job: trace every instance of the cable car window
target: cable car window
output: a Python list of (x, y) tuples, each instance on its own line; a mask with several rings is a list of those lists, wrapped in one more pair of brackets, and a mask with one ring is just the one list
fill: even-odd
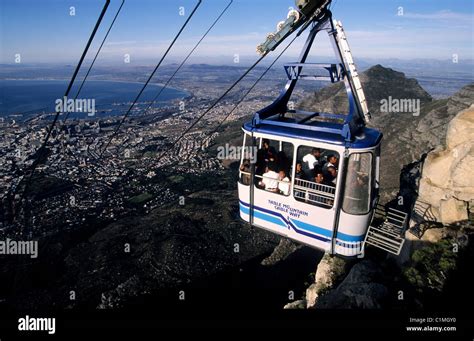
[(240, 156), (241, 160), (239, 171), (239, 182), (244, 185), (249, 186), (251, 181), (250, 182), (251, 176), (251, 162), (256, 163), (256, 157), (258, 145), (258, 141), (255, 142), (255, 146), (252, 146), (252, 139), (251, 135), (245, 134), (243, 144), (243, 149)]
[(295, 199), (309, 204), (326, 208), (331, 208), (334, 203), (335, 193), (337, 181), (339, 154), (335, 151), (305, 146), (298, 147), (296, 166), (294, 173), (295, 180), (294, 185), (294, 195)]
[(290, 194), (291, 184), (291, 173), (290, 171), (293, 158), (294, 146), (290, 143), (281, 141), (266, 139), (262, 139), (260, 142), (261, 147), (257, 152), (255, 176), (255, 184), (257, 188), (263, 190), (287, 196)]
[(349, 214), (358, 215), (368, 214), (370, 208), (370, 202), (372, 183), (372, 153), (358, 153), (356, 154), (351, 154), (349, 158), (343, 202), (343, 211)]

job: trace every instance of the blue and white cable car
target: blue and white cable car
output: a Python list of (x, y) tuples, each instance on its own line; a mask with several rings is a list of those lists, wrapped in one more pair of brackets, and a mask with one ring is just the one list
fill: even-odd
[[(278, 98), (270, 105), (254, 114), (252, 121), (243, 124), (244, 140), (244, 150), (255, 151), (242, 156), (238, 186), (240, 213), (241, 218), (253, 226), (273, 232), (332, 254), (347, 257), (361, 257), (364, 253), (364, 243), (378, 200), (380, 151), (382, 135), (379, 131), (365, 127), (370, 116), (354, 63), (340, 22), (333, 21), (331, 12), (324, 7), (318, 16), (312, 20), (308, 37), (297, 63), (284, 65), (289, 80)], [(289, 105), (289, 99), (299, 79), (312, 80), (328, 80), (332, 82), (344, 81), (349, 103), (349, 114), (334, 114), (296, 110)], [(325, 64), (305, 63), (316, 35), (322, 31), (327, 31), (340, 64)], [(299, 7), (299, 20), (310, 17)], [(324, 77), (315, 73), (316, 69), (328, 71), (329, 75)], [(303, 73), (312, 69), (313, 73)]]

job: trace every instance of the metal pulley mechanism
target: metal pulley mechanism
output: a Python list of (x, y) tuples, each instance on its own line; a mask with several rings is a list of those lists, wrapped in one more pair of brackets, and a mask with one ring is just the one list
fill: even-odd
[(263, 55), (273, 50), (287, 37), (302, 25), (309, 22), (315, 18), (330, 4), (332, 0), (296, 0), (295, 3), (297, 9), (291, 9), (289, 10), (286, 21), (280, 21), (277, 25), (277, 31), (274, 33), (268, 34), (265, 42), (257, 46), (257, 53)]

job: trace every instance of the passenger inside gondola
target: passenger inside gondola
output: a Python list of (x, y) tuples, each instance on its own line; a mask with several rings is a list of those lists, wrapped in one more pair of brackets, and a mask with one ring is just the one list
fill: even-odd
[(250, 185), (250, 175), (251, 169), (250, 160), (248, 159), (244, 159), (240, 167), (240, 171), (242, 172), (240, 182), (245, 185)]
[(286, 172), (286, 171), (282, 169), (279, 173), (279, 180), (278, 187), (279, 193), (285, 195), (289, 195), (290, 191), (290, 179), (287, 177)]
[(276, 161), (276, 151), (274, 147), (270, 146), (270, 142), (268, 139), (264, 139), (262, 143), (263, 155), (265, 162), (267, 163)]
[(297, 161), (296, 164), (295, 175), (295, 179), (297, 179), (306, 180), (306, 176), (302, 168), (302, 163), (301, 161)]
[(267, 166), (265, 171), (262, 176), (262, 180), (258, 183), (259, 187), (268, 191), (274, 192), (278, 192), (278, 183), (279, 175), (275, 170), (275, 163), (273, 162), (269, 162)]
[(277, 153), (276, 154), (275, 148), (270, 145), (270, 141), (267, 139), (263, 139), (262, 144), (262, 148), (257, 151), (256, 174), (261, 176), (264, 173), (269, 162), (275, 162)]
[(279, 151), (276, 156), (276, 160), (277, 166), (279, 170), (284, 170), (286, 174), (288, 174), (290, 170), (290, 161), (284, 151)]
[(266, 164), (264, 156), (265, 153), (263, 149), (259, 149), (257, 152), (257, 159), (255, 167), (255, 174), (260, 176), (264, 173), (266, 166)]
[(303, 170), (306, 174), (306, 178), (313, 178), (314, 174), (314, 171), (315, 167), (321, 166), (321, 150), (318, 148), (312, 148), (311, 152), (305, 155), (302, 160), (303, 160)]
[(338, 159), (336, 155), (332, 154), (329, 154), (327, 158), (327, 162), (324, 164), (323, 169), (323, 173), (324, 175), (328, 175), (328, 168), (332, 166), (333, 167), (337, 170), (338, 168)]
[[(332, 206), (334, 201), (330, 198), (322, 196), (311, 196), (309, 197), (313, 199), (313, 204), (320, 207), (325, 207)], [(315, 183), (319, 185), (324, 185), (328, 186), (328, 183), (326, 181), (321, 169), (316, 171), (316, 175), (314, 179)], [(318, 189), (324, 191), (324, 188), (319, 187)], [(329, 186), (334, 187), (335, 185), (331, 183)]]
[(314, 180), (317, 184), (324, 184), (324, 176), (322, 172), (323, 171), (317, 171)]
[(337, 171), (335, 167), (331, 166), (329, 166), (328, 168), (327, 166), (326, 184), (326, 185), (330, 186), (335, 187), (337, 182)]

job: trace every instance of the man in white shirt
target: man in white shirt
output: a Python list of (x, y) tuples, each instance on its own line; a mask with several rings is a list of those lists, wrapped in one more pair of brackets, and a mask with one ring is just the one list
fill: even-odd
[(279, 174), (274, 171), (273, 168), (274, 168), (272, 163), (269, 163), (264, 174), (262, 175), (263, 179), (259, 182), (259, 185), (268, 191), (277, 192), (278, 190), (278, 184)]
[(312, 179), (315, 175), (314, 174), (314, 168), (319, 166), (320, 161), (319, 160), (321, 156), (321, 150), (317, 148), (313, 148), (311, 152), (305, 155), (302, 160), (303, 162), (303, 169), (308, 179)]
[(286, 174), (284, 170), (281, 170), (279, 173), (279, 178), (280, 182), (278, 184), (278, 189), (282, 195), (289, 195), (290, 191), (290, 181)]

